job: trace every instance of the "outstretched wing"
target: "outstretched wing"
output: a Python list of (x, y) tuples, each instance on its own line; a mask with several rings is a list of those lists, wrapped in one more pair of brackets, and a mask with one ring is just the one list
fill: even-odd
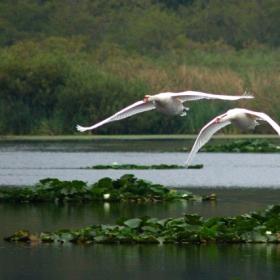
[(216, 123), (216, 118), (220, 118), (226, 115), (227, 114), (224, 114), (217, 117), (212, 120), (202, 128), (195, 142), (191, 151), (185, 164), (185, 166), (188, 166), (192, 160), (195, 155), (202, 146), (209, 141), (213, 134), (223, 127), (231, 123), (230, 121), (220, 122), (222, 123)]
[(155, 107), (153, 103), (154, 102), (147, 102), (139, 101), (123, 109), (112, 116), (92, 126), (88, 127), (83, 127), (79, 125), (76, 127), (78, 131), (83, 132), (87, 130), (91, 130), (96, 128), (104, 124), (115, 121), (123, 119), (139, 113), (154, 109)]
[(246, 92), (242, 95), (241, 96), (223, 95), (219, 95), (207, 93), (192, 91), (185, 91), (187, 92), (175, 93), (171, 93), (171, 95), (173, 98), (177, 98), (181, 100), (182, 103), (186, 101), (193, 101), (201, 99), (213, 99), (230, 100), (232, 101), (242, 99), (250, 99), (255, 97), (251, 95), (252, 94)]
[(262, 120), (268, 122), (274, 129), (278, 134), (280, 137), (280, 126), (272, 119), (266, 114), (261, 112), (257, 112), (245, 109), (243, 109), (244, 112), (252, 115), (255, 117), (257, 117)]

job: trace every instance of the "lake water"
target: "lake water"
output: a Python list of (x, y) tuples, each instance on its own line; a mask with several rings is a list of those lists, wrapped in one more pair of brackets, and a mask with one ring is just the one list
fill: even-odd
[[(126, 173), (133, 173), (126, 170), (86, 170), (80, 168), (101, 164), (128, 164), (149, 165), (161, 163), (183, 165), (187, 159), (188, 153), (177, 152), (168, 152), (178, 148), (191, 147), (193, 140), (140, 141), (132, 140), (109, 141), (102, 140), (100, 141), (61, 141), (57, 142), (51, 141), (2, 141), (0, 149), (0, 186), (16, 186), (31, 185), (37, 183), (40, 179), (49, 177), (64, 180), (82, 180), (91, 184), (104, 177), (115, 179)], [(204, 168), (200, 170), (195, 169), (183, 170), (132, 170), (136, 177), (145, 179), (171, 187), (183, 188), (196, 187), (233, 187), (278, 188), (280, 184), (280, 154), (242, 154), (198, 153), (191, 164), (203, 164)]]
[[(162, 163), (183, 165), (187, 158), (188, 153), (170, 152), (177, 148), (191, 147), (193, 140), (167, 139), (169, 140), (92, 140), (76, 141), (0, 141), (0, 187), (14, 187), (32, 185), (47, 177), (63, 180), (82, 180), (91, 184), (104, 177), (115, 179), (127, 173), (132, 173), (138, 178), (144, 179), (173, 188), (183, 188), (198, 194), (208, 194), (215, 193), (219, 196), (217, 202), (163, 202), (152, 204), (142, 203), (138, 204), (122, 203), (78, 203), (59, 205), (53, 203), (31, 204), (18, 204), (4, 203), (0, 204), (0, 239), (22, 229), (27, 229), (33, 232), (52, 231), (65, 228), (71, 229), (84, 227), (94, 224), (113, 224), (118, 217), (137, 217), (145, 215), (158, 218), (181, 217), (183, 213), (197, 213), (205, 219), (216, 216), (232, 216), (262, 209), (272, 204), (279, 204), (280, 168), (280, 154), (232, 154), (198, 153), (191, 164), (203, 164), (204, 168), (196, 170), (88, 170), (80, 168), (100, 164), (128, 164), (149, 165)], [(246, 279), (280, 279), (280, 246), (271, 244), (215, 245), (102, 245), (50, 244), (19, 244), (0, 241), (0, 279), (135, 279), (231, 279), (235, 278)]]

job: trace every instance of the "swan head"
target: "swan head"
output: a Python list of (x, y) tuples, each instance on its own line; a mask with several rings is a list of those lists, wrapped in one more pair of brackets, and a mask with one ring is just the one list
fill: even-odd
[(150, 97), (150, 95), (145, 95), (144, 99), (143, 100), (144, 102), (148, 102)]
[(220, 117), (217, 117), (215, 121), (216, 125), (218, 123), (220, 123), (221, 119)]
[(215, 119), (215, 122), (216, 124), (221, 123), (223, 123), (229, 120), (229, 117), (226, 115), (218, 117)]
[(230, 109), (228, 112), (224, 114), (217, 117), (216, 116), (215, 122), (216, 124), (225, 122), (231, 119), (232, 115), (230, 111)]

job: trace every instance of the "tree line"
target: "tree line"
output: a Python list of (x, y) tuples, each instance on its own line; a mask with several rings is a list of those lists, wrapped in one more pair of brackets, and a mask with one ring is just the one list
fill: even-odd
[(280, 46), (280, 9), (279, 0), (226, 0), (133, 0), (41, 0), (2, 0), (0, 4), (1, 31), (0, 40), (0, 46), (10, 45), (19, 40), (28, 39), (36, 39), (48, 36), (68, 37), (75, 36), (85, 36), (88, 41), (88, 47), (93, 47), (102, 43), (109, 42), (117, 44), (128, 50), (133, 50), (143, 53), (154, 51), (163, 51), (174, 47), (182, 37), (198, 42), (217, 41), (222, 40), (225, 44), (230, 45), (238, 49), (243, 48), (252, 43), (265, 44), (273, 48)]

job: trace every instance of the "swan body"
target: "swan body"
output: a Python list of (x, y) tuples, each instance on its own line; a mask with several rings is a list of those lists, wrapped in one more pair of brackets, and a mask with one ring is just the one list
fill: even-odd
[(155, 109), (167, 115), (176, 115), (185, 116), (187, 111), (189, 108), (183, 106), (184, 101), (192, 101), (202, 99), (217, 99), (235, 101), (235, 100), (253, 98), (253, 96), (245, 92), (243, 95), (239, 96), (223, 95), (219, 95), (200, 92), (192, 91), (184, 91), (186, 92), (177, 93), (167, 92), (154, 95), (146, 95), (142, 101), (138, 101), (131, 105), (123, 109), (112, 116), (92, 126), (88, 127), (84, 127), (77, 125), (77, 130), (81, 132), (94, 129), (104, 124), (114, 121), (120, 120), (131, 116), (140, 113), (150, 110)]
[(238, 128), (242, 130), (254, 129), (259, 124), (256, 120), (260, 120), (268, 122), (274, 129), (280, 137), (280, 126), (266, 114), (261, 112), (257, 112), (241, 108), (236, 108), (230, 110), (223, 114), (217, 117), (212, 120), (202, 128), (195, 142), (187, 160), (185, 164), (187, 166), (189, 165), (195, 155), (202, 146), (209, 141), (213, 134), (217, 131), (223, 127), (232, 123), (234, 125)]
[(185, 116), (187, 112), (186, 111), (190, 109), (188, 108), (183, 106), (182, 102), (184, 102), (178, 98), (174, 98), (171, 94), (172, 93), (160, 93), (162, 94), (150, 95), (146, 95), (144, 98), (143, 102), (152, 102), (154, 106), (156, 109), (164, 114), (169, 115), (176, 115)]

